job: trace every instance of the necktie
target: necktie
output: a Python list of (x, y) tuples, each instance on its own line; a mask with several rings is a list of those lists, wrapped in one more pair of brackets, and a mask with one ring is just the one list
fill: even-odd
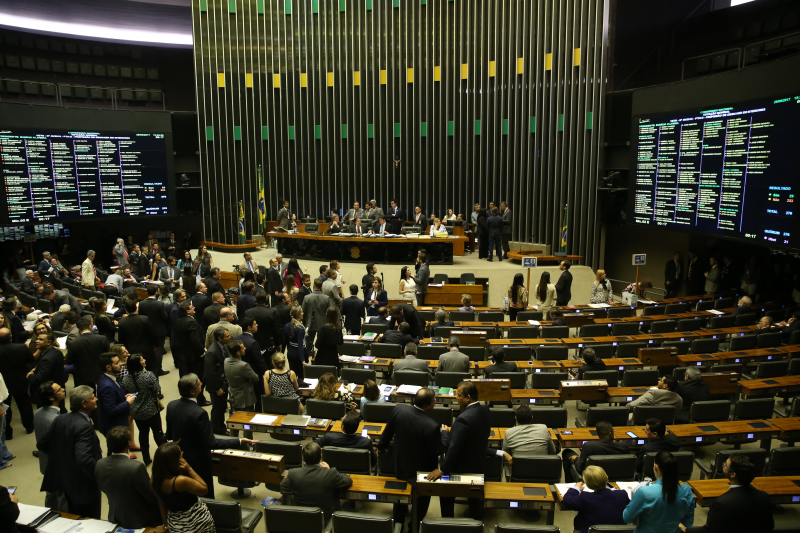
[(170, 267), (169, 272), (169, 279), (174, 279), (173, 276), (173, 271)]
[(124, 253), (127, 261), (128, 259), (129, 261), (129, 256), (127, 250), (123, 248)]
[(253, 269), (252, 265), (250, 261), (247, 262), (248, 267), (252, 272), (253, 270)]

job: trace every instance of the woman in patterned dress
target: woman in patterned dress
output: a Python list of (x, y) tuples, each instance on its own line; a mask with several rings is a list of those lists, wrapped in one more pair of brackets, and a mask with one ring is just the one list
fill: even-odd
[(197, 497), (208, 493), (207, 484), (183, 458), (183, 453), (176, 442), (168, 442), (158, 447), (154, 456), (151, 484), (158, 499), (163, 521), (170, 533), (216, 533), (216, 529), (210, 513), (204, 502)]

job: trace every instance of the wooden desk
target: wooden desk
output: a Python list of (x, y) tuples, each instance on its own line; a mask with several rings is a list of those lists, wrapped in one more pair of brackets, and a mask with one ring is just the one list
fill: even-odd
[[(487, 307), (475, 306), (474, 308), (476, 313), (482, 312), (493, 311), (503, 311), (503, 309), (499, 307)], [(415, 306), (415, 309), (419, 311), (437, 311), (442, 307), (438, 306), (436, 307), (430, 306)], [(449, 312), (458, 311), (460, 306), (445, 306), (444, 310)], [(398, 300), (398, 302), (406, 302), (408, 301), (402, 300)]]
[[(595, 440), (599, 440), (599, 436), (594, 428), (558, 428), (556, 431), (559, 440), (563, 448), (581, 448), (588, 441)], [(615, 427), (613, 430), (613, 440), (627, 444), (633, 448), (642, 446), (647, 442), (647, 437), (644, 428), (639, 425), (634, 427)], [(628, 437), (627, 432), (635, 433), (636, 438)], [(572, 432), (572, 434), (566, 434), (563, 432)]]
[(701, 374), (701, 379), (708, 384), (712, 395), (729, 394), (735, 394), (739, 392), (740, 378), (740, 374), (732, 372), (724, 373), (719, 373), (714, 372)]
[(244, 481), (259, 482), (275, 485), (280, 484), (285, 467), (283, 456), (270, 454), (237, 450), (212, 451), (212, 475), (216, 477), (223, 477), (236, 479)]
[[(700, 424), (690, 424), (670, 425), (668, 429), (678, 438), (682, 445), (692, 445), (696, 443), (704, 443), (724, 441), (728, 444), (734, 444), (739, 441), (754, 439), (761, 440), (762, 448), (769, 449), (770, 440), (780, 434), (779, 428), (765, 421), (727, 421), (725, 422), (712, 422)], [(703, 431), (702, 427), (711, 428), (716, 428), (716, 430)], [(762, 425), (766, 427), (757, 427)]]
[(371, 361), (362, 361), (350, 362), (342, 360), (340, 355), (339, 362), (344, 367), (352, 368), (371, 369), (380, 372), (388, 372), (393, 364), (394, 359), (382, 358), (377, 358)]
[(505, 428), (492, 427), (490, 433), (488, 441), (489, 448), (497, 449), (502, 447), (502, 444), (504, 433)]
[[(369, 422), (361, 421), (356, 432), (357, 435), (362, 435), (366, 425), (370, 427), (367, 430), (367, 434), (370, 439), (375, 442), (379, 441), (381, 436), (382, 435), (386, 425), (385, 423)], [(341, 420), (336, 420), (330, 427), (330, 432), (334, 433), (343, 433)]]
[(678, 366), (678, 349), (674, 346), (667, 346), (669, 347), (645, 348), (639, 348), (637, 354), (638, 358), (647, 366)]
[(661, 342), (664, 341), (678, 341), (693, 340), (700, 337), (694, 333), (696, 332), (687, 331), (685, 332), (674, 332), (658, 334), (650, 334), (632, 335), (631, 338), (635, 342), (653, 344), (657, 341)]
[[(572, 400), (595, 401), (604, 401), (606, 397), (608, 386), (605, 380), (581, 380), (577, 381), (562, 381), (558, 392), (565, 401)], [(594, 383), (583, 385), (579, 385), (576, 383), (592, 381)]]
[[(800, 503), (800, 486), (794, 482), (800, 480), (800, 476), (776, 476), (772, 477), (758, 477), (753, 480), (752, 486), (767, 493), (772, 504), (792, 504)], [(688, 483), (692, 490), (700, 507), (710, 507), (717, 498), (729, 490), (729, 481), (724, 479), (689, 480)]]
[[(497, 323), (497, 327), (501, 330), (506, 330), (510, 329), (514, 327), (531, 327), (530, 323), (526, 321), (502, 321)], [(539, 320), (540, 324), (543, 322)]]
[[(606, 370), (612, 370), (616, 369), (622, 371), (629, 369), (639, 369), (644, 366), (642, 362), (635, 358), (609, 358), (603, 360), (606, 366)], [(567, 371), (571, 369), (576, 369), (581, 367), (585, 363), (579, 360), (562, 360), (560, 362), (563, 370)]]
[[(485, 346), (489, 339), (487, 339), (488, 335), (487, 331), (462, 331), (452, 330), (451, 334), (458, 337), (461, 346)], [(443, 337), (443, 343), (433, 343), (430, 338), (423, 338), (420, 342), (421, 345), (442, 345), (446, 348), (449, 337)]]
[(532, 405), (562, 405), (563, 403), (558, 390), (540, 389), (511, 389), (511, 400), (512, 404), (521, 405), (521, 404)]
[[(328, 431), (331, 425), (330, 420), (327, 427), (323, 428), (319, 428), (280, 426), (287, 415), (249, 412), (240, 411), (233, 414), (226, 421), (226, 427), (233, 430), (259, 432), (317, 437)], [(276, 420), (270, 425), (252, 423), (251, 419), (258, 414), (264, 414), (268, 416), (277, 416)]]
[(742, 394), (748, 397), (759, 397), (766, 396), (771, 397), (783, 392), (800, 394), (800, 376), (786, 376), (780, 377), (749, 380), (744, 380), (739, 382)]
[(800, 417), (792, 417), (788, 418), (779, 418), (766, 420), (781, 430), (780, 434), (778, 438), (783, 441), (792, 442), (796, 440), (800, 440)]
[(709, 366), (718, 364), (722, 364), (722, 361), (713, 354), (691, 354), (687, 355), (681, 355), (677, 356), (677, 365), (686, 367), (691, 366)]
[(536, 250), (526, 250), (524, 251), (509, 251), (508, 254), (509, 259), (519, 262), (521, 262), (524, 256), (533, 256), (537, 257), (537, 263), (556, 263), (560, 264), (560, 261), (569, 260), (575, 263), (583, 260), (583, 256), (575, 255), (568, 255), (565, 257), (550, 255), (538, 255)]
[[(354, 474), (350, 476), (354, 483), (344, 493), (343, 498), (349, 500), (374, 501), (384, 503), (390, 503), (407, 504), (411, 503), (412, 497), (412, 488), (410, 484), (405, 481), (390, 477), (363, 475), (356, 475)], [(386, 488), (386, 482), (398, 482), (407, 484), (404, 490)]]
[[(489, 508), (518, 509), (527, 509), (544, 510), (546, 514), (546, 525), (553, 525), (555, 505), (555, 500), (548, 484), (519, 483), (505, 482), (486, 482), (484, 486), (484, 507)], [(534, 494), (525, 494), (525, 488), (533, 489)]]
[(767, 361), (780, 360), (785, 359), (788, 355), (785, 351), (777, 347), (772, 348), (754, 349), (732, 352), (718, 352), (712, 354), (719, 360), (720, 364), (741, 363), (746, 364)]
[(633, 342), (631, 336), (597, 336), (595, 337), (583, 337), (565, 338), (561, 339), (563, 345), (570, 349), (579, 349), (585, 346), (589, 346), (603, 344), (611, 344), (612, 346), (616, 346), (620, 343), (629, 342)]
[(466, 294), (471, 295), (473, 304), (478, 305), (483, 305), (484, 301), (483, 296), (483, 286), (479, 285), (453, 284), (448, 283), (441, 286), (428, 286), (424, 302), (427, 305), (454, 305), (461, 304), (461, 295)]
[(626, 404), (645, 394), (649, 389), (649, 387), (641, 386), (639, 387), (610, 387), (607, 389), (608, 403), (613, 404)]
[(511, 402), (511, 393), (510, 380), (506, 379), (493, 379), (471, 378), (467, 381), (470, 381), (477, 387), (478, 393), (478, 397), (481, 402), (492, 401), (500, 401)]
[(559, 361), (544, 361), (535, 360), (531, 361), (517, 361), (518, 370), (530, 373), (553, 372), (558, 372), (562, 371), (561, 362)]

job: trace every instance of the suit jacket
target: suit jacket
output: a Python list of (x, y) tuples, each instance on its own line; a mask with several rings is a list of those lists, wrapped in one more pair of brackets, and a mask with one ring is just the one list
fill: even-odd
[(400, 479), (416, 479), (416, 471), (423, 471), (430, 472), (438, 467), (438, 458), (444, 449), (444, 441), (441, 435), (440, 426), (424, 411), (412, 405), (397, 404), (392, 410), (378, 445), (378, 450), (386, 451), (394, 438), (393, 455), (393, 463), (395, 476)]
[(25, 293), (29, 295), (35, 295), (36, 293), (33, 279), (26, 277), (22, 280), (21, 286), (21, 290)]
[(305, 297), (302, 307), (304, 313), (305, 321), (308, 331), (319, 331), (326, 321), (326, 310), (332, 303), (329, 297), (324, 294), (320, 291), (315, 290), (309, 295)]
[(95, 477), (99, 487), (107, 496), (109, 504), (108, 520), (117, 523), (121, 528), (135, 529), (160, 525), (163, 521), (160, 513), (158, 500), (151, 487), (150, 477), (144, 464), (122, 455), (112, 455), (98, 460), (95, 469)]
[(348, 434), (336, 432), (329, 432), (314, 441), (324, 448), (326, 446), (369, 450), (371, 458), (371, 463), (374, 467), (377, 463), (376, 453), (373, 447), (371, 439), (355, 434)]
[(349, 476), (339, 473), (336, 468), (325, 468), (318, 465), (307, 465), (303, 467), (290, 470), (281, 483), (281, 492), (289, 492), (293, 494), (293, 505), (316, 507), (322, 508), (326, 523), (334, 512), (341, 509), (339, 492), (348, 488), (354, 483)]
[(568, 270), (564, 270), (555, 286), (557, 295), (557, 306), (566, 305), (571, 299), (571, 287), (573, 279), (572, 275)]
[(401, 320), (397, 320), (394, 316), (390, 316), (389, 329), (395, 329), (395, 326), (401, 322), (408, 322), (411, 329), (410, 334), (418, 340), (425, 337), (425, 323), (413, 305), (407, 304), (401, 304), (403, 316)]
[(48, 381), (54, 381), (63, 387), (67, 384), (64, 375), (64, 367), (65, 361), (63, 353), (55, 347), (52, 347), (40, 355), (36, 365), (35, 372), (28, 379), (29, 386), (31, 391), (37, 391), (40, 385)]
[(220, 389), (227, 391), (227, 387), (223, 384), (224, 372), (224, 364), (226, 356), (218, 343), (213, 341), (207, 349), (204, 355), (204, 381), (206, 390), (213, 395)]
[(505, 234), (510, 235), (511, 233), (512, 217), (510, 208), (507, 207), (507, 209), (501, 212), (501, 217), (503, 222), (502, 233)]
[(229, 382), (229, 391), (234, 404), (238, 408), (242, 408), (255, 405), (257, 400), (254, 387), (254, 383), (258, 383), (259, 377), (254, 371), (248, 363), (235, 357), (228, 357), (224, 362), (224, 373)]
[(371, 290), (367, 292), (365, 303), (367, 314), (369, 316), (378, 316), (379, 309), (388, 305), (388, 298), (387, 291), (382, 290), (376, 295), (375, 299), (378, 303), (373, 307), (368, 303), (372, 297), (372, 292)]
[(37, 267), (37, 271), (39, 274), (42, 281), (46, 280), (50, 274), (51, 264), (47, 259), (42, 259)]
[[(61, 415), (60, 408), (51, 406), (43, 406), (34, 413), (34, 428), (36, 441), (37, 445), (49, 431), (53, 421)], [(39, 451), (39, 466), (40, 472), (43, 476), (46, 471), (49, 458), (48, 452)]]
[(383, 343), (396, 344), (404, 348), (407, 344), (415, 342), (412, 336), (408, 334), (404, 334), (397, 330), (387, 330), (381, 338), (379, 342)]
[(427, 288), (429, 280), (430, 274), (429, 264), (425, 263), (421, 265), (417, 274), (413, 279), (415, 283), (417, 291), (421, 294), (427, 294)]
[(54, 293), (54, 297), (53, 301), (56, 305), (56, 309), (62, 305), (67, 304), (71, 307), (71, 309), (75, 312), (80, 316), (82, 312), (82, 308), (79, 302), (73, 295), (66, 291), (60, 290), (55, 290)]
[(235, 438), (216, 438), (212, 431), (208, 412), (202, 408), (192, 399), (181, 398), (170, 402), (166, 410), (166, 422), (167, 426), (165, 435), (168, 440), (175, 441), (180, 440), (184, 458), (209, 486), (209, 493), (207, 497), (213, 498), (213, 484), (211, 450), (216, 449), (238, 449), (240, 445), (240, 440)]
[(626, 404), (631, 408), (642, 405), (642, 406), (651, 405), (671, 405), (675, 407), (677, 413), (681, 411), (683, 404), (683, 399), (676, 392), (672, 392), (666, 389), (651, 389), (643, 395), (635, 400)]
[(649, 440), (641, 447), (637, 453), (637, 470), (640, 471), (643, 469), (645, 455), (649, 453), (663, 451), (674, 452), (679, 451), (681, 445), (677, 437), (671, 433), (667, 433), (664, 438), (660, 438)]
[(242, 272), (251, 271), (255, 274), (259, 273), (258, 265), (256, 261), (252, 260), (250, 262), (250, 266), (252, 266), (252, 269), (249, 267), (247, 262), (246, 261), (240, 264), (239, 267), (239, 271)]
[(627, 444), (619, 443), (614, 442), (608, 439), (601, 439), (589, 441), (581, 448), (581, 452), (579, 457), (574, 464), (578, 474), (582, 473), (586, 465), (587, 458), (594, 455), (625, 455), (631, 453)]
[(213, 293), (217, 292), (225, 294), (225, 290), (219, 282), (219, 281), (211, 276), (205, 278), (204, 283), (207, 287), (208, 290), (207, 293), (210, 297)]
[(752, 314), (756, 311), (747, 306), (738, 306), (729, 316), (735, 317), (741, 315)]
[(128, 426), (128, 416), (130, 412), (130, 405), (126, 400), (126, 395), (125, 391), (115, 380), (104, 374), (97, 379), (97, 392), (99, 415), (99, 429), (101, 433), (105, 435), (112, 427), (119, 426)]
[(430, 373), (430, 370), (426, 361), (410, 355), (402, 359), (395, 359), (393, 366), (393, 372), (402, 371), (416, 371)]
[(428, 223), (427, 218), (423, 212), (413, 215), (412, 222), (413, 226), (420, 226), (421, 230), (420, 230), (423, 234)]
[[(673, 282), (672, 283), (671, 287), (675, 288), (680, 283), (684, 273), (683, 265), (679, 261), (680, 269), (680, 273), (673, 258), (665, 263), (665, 271), (664, 275), (665, 279), (665, 283), (667, 281)], [(676, 275), (679, 277), (676, 279)]]
[(201, 322), (203, 322), (205, 310), (211, 305), (210, 297), (203, 293), (198, 292), (194, 295), (191, 298), (192, 305), (195, 307), (195, 317)]
[(349, 331), (360, 331), (361, 324), (361, 320), (365, 315), (365, 301), (355, 296), (350, 296), (342, 301), (342, 311), (344, 319), (344, 327)]
[(281, 293), (284, 289), (282, 278), (278, 269), (270, 267), (267, 274), (267, 292), (270, 297), (270, 299), (275, 298), (275, 292)]
[(0, 372), (7, 388), (11, 394), (23, 394), (27, 392), (28, 385), (27, 374), (37, 364), (30, 351), (24, 344), (7, 343), (0, 346)]
[(437, 368), (437, 372), (470, 372), (470, 364), (469, 357), (457, 350), (449, 351), (439, 356)]
[(205, 336), (201, 327), (195, 319), (191, 316), (185, 316), (178, 319), (175, 327), (176, 333), (176, 339), (178, 340), (180, 348), (180, 353), (186, 363), (191, 363), (202, 358), (205, 350), (204, 345)]
[(771, 533), (774, 528), (774, 521), (769, 494), (749, 486), (731, 486), (728, 491), (717, 498), (712, 504), (708, 514), (706, 524), (702, 526), (687, 528), (687, 533), (726, 533), (736, 531), (758, 533)]
[[(276, 310), (265, 305), (257, 305), (247, 311), (245, 317), (252, 317), (258, 325), (258, 329), (253, 336), (261, 348), (268, 351), (274, 351), (275, 347), (284, 345), (283, 333)], [(267, 361), (267, 366), (271, 368), (271, 363)]]
[[(218, 323), (220, 320), (220, 313), (221, 309), (225, 307), (225, 304), (219, 303), (214, 303), (205, 308), (203, 315), (203, 325), (206, 329), (212, 325)], [(194, 315), (197, 316), (197, 313)]]
[(402, 209), (398, 207), (391, 208), (390, 206), (387, 215), (387, 221), (392, 227), (392, 232), (398, 234), (402, 228), (403, 218), (403, 213)]
[(281, 303), (275, 307), (277, 314), (279, 326), (282, 328), (291, 321), (291, 308), (287, 305)]
[(14, 313), (6, 311), (2, 311), (2, 312), (10, 326), (12, 334), (12, 342), (17, 343), (22, 343), (30, 337), (30, 333), (25, 329), (20, 318)]
[(503, 230), (503, 218), (498, 215), (494, 216), (489, 216), (486, 223), (489, 235), (501, 235)]
[[(147, 359), (154, 357), (154, 346), (157, 346), (158, 341), (153, 324), (148, 317), (138, 314), (135, 314), (124, 317), (119, 321), (118, 332), (118, 338), (120, 343), (124, 344), (131, 354), (140, 353)], [(160, 306), (163, 312), (163, 304), (154, 300), (154, 302)]]
[(350, 224), (351, 219), (353, 222), (356, 218), (360, 218), (363, 222), (367, 218), (366, 213), (363, 209), (359, 208), (358, 210), (351, 208), (346, 213), (344, 217), (344, 222)]
[(166, 266), (160, 269), (159, 274), (159, 280), (163, 282), (170, 289), (176, 288), (181, 275), (181, 271), (176, 267), (171, 267), (173, 276), (171, 279), (176, 280), (169, 284), (166, 280), (170, 279), (169, 273), (170, 267)]
[(68, 329), (65, 328), (64, 330), (67, 334), (67, 344), (68, 344), (76, 339), (80, 334), (80, 333), (76, 325), (74, 325)]
[(59, 312), (55, 312), (57, 313), (51, 314), (51, 320), (50, 324), (53, 331), (62, 331), (65, 321), (64, 316)]
[(452, 424), (451, 431), (442, 430), (442, 437), (447, 439), (447, 451), (440, 468), (444, 474), (459, 473), (484, 473), (484, 463), (488, 448), (488, 440), (491, 430), (491, 419), (489, 407), (476, 402), (465, 408)]
[(100, 355), (110, 351), (110, 343), (107, 337), (103, 335), (97, 335), (90, 332), (79, 335), (77, 338), (67, 344), (67, 353), (65, 361), (67, 365), (74, 365), (73, 373), (75, 386), (82, 385), (87, 385), (94, 389), (100, 376), (103, 372), (100, 366)]
[(631, 500), (625, 490), (604, 490), (597, 492), (580, 491), (575, 488), (570, 488), (562, 497), (568, 509), (579, 512), (574, 520), (574, 529), (586, 533), (591, 526), (596, 524), (621, 525), (626, 524), (621, 514)]
[(382, 216), (385, 214), (383, 209), (377, 206), (374, 208), (369, 208), (367, 215), (369, 219), (377, 223), (380, 216)]
[(593, 364), (584, 364), (578, 369), (577, 378), (580, 379), (584, 379), (585, 372), (590, 371), (604, 371), (607, 369), (604, 361), (600, 358), (596, 358)]
[(302, 306), (305, 296), (311, 294), (313, 288), (302, 285), (298, 290), (297, 299), (299, 305)]
[(252, 308), (256, 306), (256, 300), (252, 293), (240, 295), (237, 301), (237, 315), (241, 317), (245, 316), (247, 311)]
[(337, 308), (341, 307), (342, 298), (337, 286), (335, 280), (329, 278), (323, 284), (322, 291), (331, 301)]
[(277, 225), (285, 229), (289, 229), (289, 226), (291, 217), (291, 213), (289, 209), (285, 208), (281, 208), (278, 212), (277, 217)]
[[(245, 352), (242, 358), (243, 361), (249, 364), (252, 369), (259, 377), (263, 377), (264, 372), (272, 368), (271, 361), (267, 361), (262, 353), (262, 349), (260, 344), (253, 335), (245, 332), (235, 337), (235, 339), (241, 341), (245, 348)], [(258, 383), (255, 388), (258, 389)], [(268, 353), (267, 357), (271, 357)]]
[[(675, 392), (683, 399), (682, 408), (675, 416), (679, 419), (681, 419), (681, 423), (685, 423), (689, 422), (691, 406), (695, 401), (706, 401), (710, 399), (711, 394), (709, 385), (701, 378), (696, 380), (680, 381)], [(679, 421), (676, 419), (676, 423)]]
[(706, 294), (710, 294), (718, 292), (721, 280), (720, 265), (716, 264), (708, 269), (708, 276), (705, 277), (705, 282), (704, 289)]
[(95, 466), (102, 456), (99, 440), (89, 419), (80, 410), (57, 417), (53, 422), (47, 434), (37, 442), (37, 448), (47, 453), (49, 457), (41, 488), (42, 491), (63, 492), (69, 494), (72, 501), (80, 505), (89, 504), (100, 501), (101, 495), (95, 476)]
[(383, 235), (387, 232), (392, 233), (392, 228), (389, 222), (387, 220), (383, 225), (383, 230), (381, 230), (381, 225), (379, 220), (373, 224), (371, 229), (372, 233), (379, 235)]

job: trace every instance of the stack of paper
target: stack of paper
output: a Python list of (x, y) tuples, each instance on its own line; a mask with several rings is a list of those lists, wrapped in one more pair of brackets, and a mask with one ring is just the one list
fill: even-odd
[(724, 313), (723, 311), (717, 310), (708, 310), (708, 312), (718, 315), (723, 315)]
[(28, 525), (36, 521), (46, 514), (50, 512), (49, 508), (24, 504), (25, 503), (18, 503), (18, 507), (20, 512), (16, 522), (21, 525)]
[(588, 305), (592, 308), (604, 308), (611, 307), (611, 305), (610, 304), (602, 303), (600, 304), (590, 304)]
[(63, 336), (61, 337), (56, 337), (56, 342), (59, 349), (64, 350), (66, 349), (66, 345), (68, 337), (67, 336)]
[[(59, 517), (44, 526), (37, 528), (37, 532), (42, 533), (108, 533), (117, 530), (117, 525), (113, 523), (101, 520), (72, 520)], [(137, 530), (125, 530), (128, 531), (143, 532), (144, 528)]]
[(339, 359), (343, 362), (347, 362), (351, 363), (353, 362), (357, 362), (361, 359), (360, 358), (359, 356), (354, 356), (340, 355)]
[(339, 392), (343, 394), (347, 393), (352, 392), (353, 384), (349, 384), (347, 385), (341, 384), (339, 390)]
[(397, 394), (407, 394), (414, 395), (423, 387), (412, 385), (402, 385), (396, 389)]
[[(575, 488), (577, 483), (559, 483), (554, 485), (559, 493), (563, 496), (571, 488)], [(593, 492), (593, 490), (584, 485), (584, 492)]]
[(532, 326), (540, 326), (540, 322), (535, 320), (528, 320), (529, 324)]
[(638, 488), (641, 484), (638, 482), (616, 482), (616, 484), (621, 490), (625, 490), (628, 494), (629, 498), (633, 499), (632, 498), (634, 493)]
[(348, 340), (357, 341), (360, 339), (360, 335), (351, 335), (347, 334), (349, 335), (343, 335), (343, 340)]
[(271, 425), (277, 420), (278, 416), (273, 416), (261, 414), (257, 414), (249, 421), (254, 424), (267, 425)]
[(307, 383), (309, 385), (305, 387), (300, 387), (299, 390), (312, 390), (316, 389), (319, 379), (305, 378), (303, 378), (303, 381)]

